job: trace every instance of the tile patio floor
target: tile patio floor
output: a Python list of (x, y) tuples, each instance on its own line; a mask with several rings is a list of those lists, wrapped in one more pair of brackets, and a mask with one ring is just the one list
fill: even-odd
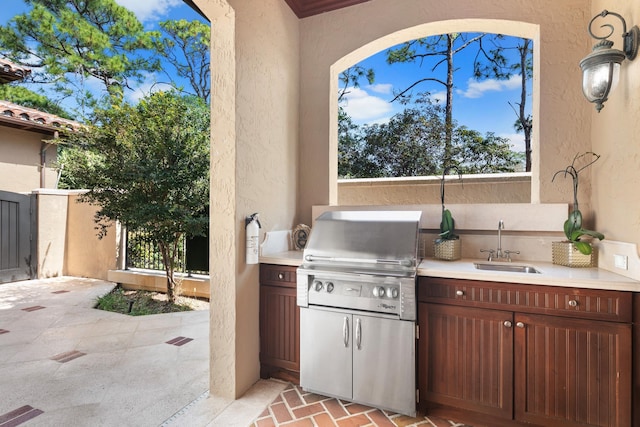
[(241, 398), (235, 401), (209, 395), (209, 310), (133, 317), (94, 309), (95, 299), (112, 289), (113, 283), (99, 280), (62, 277), (50, 279), (0, 284), (0, 427), (33, 426), (123, 427), (127, 426), (232, 427), (366, 426), (381, 427), (392, 426), (463, 427), (453, 422), (434, 418), (412, 418), (305, 392), (296, 386), (273, 380), (260, 380)]
[(471, 427), (462, 424), (435, 417), (422, 417), (414, 418), (382, 410), (359, 404), (306, 392), (297, 386), (289, 385), (258, 417), (250, 427), (357, 427), (361, 426), (378, 427)]
[(99, 280), (64, 277), (0, 284), (0, 427), (23, 426), (140, 426), (232, 426), (247, 427), (287, 385), (276, 381), (260, 381), (240, 399), (233, 401), (208, 395), (209, 377), (209, 310), (134, 317), (93, 309), (95, 298), (109, 291), (115, 284)]

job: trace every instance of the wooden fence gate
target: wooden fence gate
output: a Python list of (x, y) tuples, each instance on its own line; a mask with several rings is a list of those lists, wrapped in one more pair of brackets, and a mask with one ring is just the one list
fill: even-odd
[(0, 283), (32, 279), (36, 273), (36, 263), (35, 244), (36, 240), (35, 211), (35, 195), (24, 195), (10, 192), (0, 191)]

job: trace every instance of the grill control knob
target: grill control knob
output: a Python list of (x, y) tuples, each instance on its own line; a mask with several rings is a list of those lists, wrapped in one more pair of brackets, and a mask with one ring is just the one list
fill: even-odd
[(399, 291), (397, 287), (389, 287), (388, 289), (387, 287), (386, 293), (387, 297), (394, 299), (397, 299), (399, 295)]
[(334, 284), (331, 282), (327, 282), (326, 287), (326, 289), (327, 293), (331, 293), (334, 289)]
[(381, 286), (375, 286), (373, 289), (373, 295), (376, 297), (381, 298), (385, 296), (385, 288)]
[(315, 290), (319, 292), (320, 291), (323, 289), (323, 285), (321, 281), (314, 281), (313, 285)]

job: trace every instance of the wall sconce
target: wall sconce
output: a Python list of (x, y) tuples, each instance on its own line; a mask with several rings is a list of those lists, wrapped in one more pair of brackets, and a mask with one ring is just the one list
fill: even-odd
[[(593, 46), (592, 52), (579, 62), (582, 70), (582, 92), (589, 102), (595, 103), (596, 110), (600, 112), (608, 98), (609, 94), (618, 85), (621, 64), (625, 58), (633, 60), (637, 54), (640, 29), (635, 25), (627, 32), (626, 22), (622, 16), (616, 13), (605, 10), (593, 17), (589, 24), (588, 30), (591, 37), (600, 41)], [(623, 23), (623, 51), (612, 48), (614, 42), (607, 39), (615, 32), (612, 24), (604, 24), (600, 28), (609, 28), (609, 33), (605, 36), (596, 36), (592, 31), (592, 25), (597, 18), (605, 18), (608, 14), (618, 17)]]

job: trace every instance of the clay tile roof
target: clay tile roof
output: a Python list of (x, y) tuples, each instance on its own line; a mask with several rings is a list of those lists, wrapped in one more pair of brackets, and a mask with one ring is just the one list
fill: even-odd
[(36, 130), (42, 133), (51, 133), (62, 130), (69, 131), (77, 130), (81, 125), (77, 122), (59, 117), (55, 115), (43, 112), (6, 101), (0, 100), (0, 125), (5, 125), (16, 128)]
[(0, 84), (5, 84), (14, 81), (23, 79), (27, 75), (31, 72), (28, 68), (20, 67), (5, 59), (0, 59)]

